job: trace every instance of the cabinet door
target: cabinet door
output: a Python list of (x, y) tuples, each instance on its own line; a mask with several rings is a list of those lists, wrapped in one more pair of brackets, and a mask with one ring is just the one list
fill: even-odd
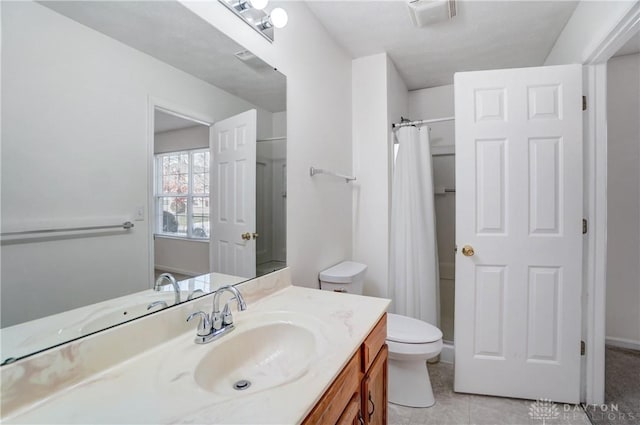
[(361, 398), (360, 393), (356, 393), (352, 398), (335, 425), (361, 425), (361, 413), (360, 415)]
[(362, 384), (362, 411), (366, 424), (379, 425), (386, 425), (387, 421), (387, 377), (388, 349), (386, 343), (380, 351), (367, 372)]
[(319, 425), (334, 424), (338, 423), (343, 413), (348, 405), (354, 394), (357, 394), (360, 387), (362, 374), (360, 370), (361, 361), (360, 352), (356, 353), (328, 389), (303, 422), (303, 425)]

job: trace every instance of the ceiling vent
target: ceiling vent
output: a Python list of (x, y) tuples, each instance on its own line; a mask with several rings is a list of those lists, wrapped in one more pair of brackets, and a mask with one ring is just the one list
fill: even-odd
[(413, 24), (417, 27), (424, 27), (436, 23), (452, 19), (456, 14), (456, 4), (455, 0), (415, 0), (409, 2), (408, 5), (409, 13)]
[(248, 50), (243, 50), (235, 53), (235, 57), (241, 61), (250, 68), (256, 72), (260, 73), (268, 71), (275, 69), (265, 62), (250, 51)]

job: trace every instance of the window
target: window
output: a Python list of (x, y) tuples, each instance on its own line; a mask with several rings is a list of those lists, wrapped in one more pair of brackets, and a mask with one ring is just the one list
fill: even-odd
[(174, 152), (156, 155), (155, 172), (156, 230), (156, 234), (195, 239), (208, 239), (210, 234), (209, 209), (209, 172), (210, 154), (208, 149)]

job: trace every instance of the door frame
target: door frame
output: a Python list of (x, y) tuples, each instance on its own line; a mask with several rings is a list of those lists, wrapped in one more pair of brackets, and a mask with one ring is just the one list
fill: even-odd
[(155, 221), (154, 214), (155, 205), (154, 192), (154, 171), (155, 113), (156, 109), (175, 116), (192, 121), (195, 123), (211, 127), (215, 121), (214, 117), (208, 114), (196, 111), (172, 101), (152, 96), (148, 96), (147, 139), (147, 198), (146, 215), (148, 235), (147, 239), (148, 245), (148, 261), (149, 283), (151, 289), (155, 282), (155, 257), (154, 234), (154, 225)]
[(584, 255), (583, 270), (584, 274), (583, 335), (586, 351), (583, 378), (583, 398), (587, 404), (603, 404), (605, 383), (605, 349), (607, 238), (607, 62), (624, 44), (640, 30), (640, 3), (636, 3), (598, 44), (594, 46), (583, 65), (584, 85), (583, 89), (588, 99), (588, 107), (584, 116), (584, 209), (589, 225), (583, 248)]

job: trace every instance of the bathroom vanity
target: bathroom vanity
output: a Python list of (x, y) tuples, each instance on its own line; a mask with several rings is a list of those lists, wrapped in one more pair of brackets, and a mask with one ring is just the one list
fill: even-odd
[(387, 424), (387, 371), (388, 349), (385, 343), (386, 335), (386, 313), (379, 321), (347, 364), (306, 418), (303, 424), (338, 424), (342, 425), (351, 424), (357, 425), (364, 424)]
[[(196, 326), (185, 321), (188, 315), (198, 310), (210, 311), (212, 294), (201, 298), (66, 344), (2, 367), (2, 423), (9, 423), (316, 423), (362, 423), (383, 424), (386, 420), (386, 313), (389, 300), (329, 292), (292, 286), (288, 268), (237, 286), (247, 302), (247, 311), (232, 313), (236, 330), (209, 344), (195, 344)], [(239, 390), (233, 386), (243, 380), (251, 382), (247, 388)]]

